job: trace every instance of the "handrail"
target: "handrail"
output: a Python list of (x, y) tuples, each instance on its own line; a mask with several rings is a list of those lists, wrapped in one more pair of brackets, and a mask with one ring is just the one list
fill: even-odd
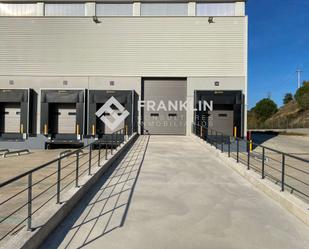
[[(309, 194), (308, 190), (309, 182), (300, 177), (306, 176), (309, 174), (304, 167), (298, 168), (290, 162), (286, 162), (287, 157), (295, 160), (299, 163), (301, 162), (306, 164), (304, 166), (309, 168), (309, 160), (259, 144), (241, 138), (228, 135), (214, 129), (197, 124), (192, 123), (192, 133), (193, 133), (210, 144), (221, 150), (222, 153), (227, 152), (229, 158), (234, 153), (232, 157), (236, 156), (237, 163), (241, 163), (246, 165), (248, 170), (253, 169), (261, 173), (263, 180), (266, 177), (276, 182), (281, 184), (281, 191), (285, 191), (285, 187), (291, 188), (291, 193), (297, 192), (299, 197), (303, 198), (304, 200), (309, 201)], [(254, 158), (255, 152), (251, 150), (250, 145), (253, 145), (262, 149), (262, 152), (257, 152), (260, 156), (260, 161)], [(279, 158), (274, 156), (268, 156), (266, 152), (271, 152), (271, 155), (275, 152)], [(236, 151), (231, 151), (233, 143), (236, 144)], [(264, 162), (267, 157), (271, 162)], [(291, 172), (286, 170), (294, 170)], [(221, 145), (221, 148), (218, 146)], [(297, 175), (294, 174), (301, 174)]]
[[(289, 153), (284, 152), (279, 150), (274, 149), (264, 145), (253, 142), (248, 141), (240, 138), (238, 137), (232, 137), (235, 139), (244, 141), (249, 144), (250, 143), (252, 143), (252, 145), (255, 145), (259, 147), (264, 148), (271, 151), (278, 153), (283, 154), (292, 158), (303, 161), (304, 162), (309, 163), (309, 159), (302, 158)], [(196, 124), (193, 124), (204, 129), (208, 129), (216, 132), (220, 134), (220, 135), (227, 136), (231, 137), (232, 136), (223, 133), (214, 129), (207, 128), (207, 127)]]
[[(68, 153), (52, 160), (25, 172), (4, 182), (2, 183), (0, 183), (0, 188), (1, 188), (9, 184), (26, 176), (31, 173), (33, 173), (58, 161), (59, 160), (60, 160), (75, 154), (79, 151), (84, 149), (90, 146), (98, 143), (98, 141), (97, 141), (92, 142), (92, 143), (70, 152), (71, 153)], [(113, 134), (120, 131), (124, 129), (120, 129), (115, 132), (111, 133)]]
[(73, 151), (71, 150), (66, 150), (61, 152), (60, 152), (58, 157), (60, 157), (64, 155), (66, 155), (71, 152)]
[[(0, 241), (16, 230), (20, 225), (26, 221), (28, 230), (32, 230), (32, 216), (40, 209), (54, 198), (56, 197), (56, 203), (61, 204), (60, 196), (62, 191), (75, 181), (75, 187), (79, 187), (79, 178), (88, 171), (88, 175), (91, 175), (92, 166), (97, 165), (99, 168), (103, 159), (108, 160), (108, 150), (111, 150), (109, 155), (113, 156), (113, 147), (116, 146), (116, 150), (124, 141), (128, 141), (126, 135), (128, 135), (124, 128), (122, 128), (110, 134), (112, 139), (107, 141), (103, 140), (97, 140), (87, 145), (72, 151), (67, 150), (59, 154), (58, 158), (56, 158), (12, 178), (4, 182), (0, 183), (0, 189), (7, 186), (12, 183), (17, 181), (27, 176), (25, 186), (21, 186), (23, 189), (17, 189), (17, 193), (12, 194), (11, 196), (7, 196), (6, 199), (1, 199), (0, 206), (6, 205), (2, 210), (6, 209), (11, 211), (11, 213), (1, 217), (0, 220), (0, 225), (10, 217), (23, 209), (27, 209), (27, 214), (25, 218), (11, 229), (1, 230)], [(53, 163), (56, 167), (55, 171), (34, 182), (33, 179), (33, 174), (45, 168)], [(33, 187), (54, 175), (56, 175), (56, 180), (52, 182), (50, 186), (37, 193), (33, 191)], [(26, 202), (22, 202), (18, 208), (14, 204), (12, 209), (6, 207), (11, 203), (23, 193), (29, 194)], [(43, 203), (39, 203), (40, 207), (33, 211), (33, 201), (44, 195)], [(75, 173), (72, 181), (71, 178), (69, 183), (61, 187), (63, 180)], [(72, 155), (76, 155), (73, 161), (62, 165), (64, 159), (69, 157)], [(74, 170), (66, 173), (64, 177), (61, 172), (69, 166), (73, 166)], [(46, 195), (49, 195), (49, 191), (56, 186), (56, 188), (50, 198), (50, 195), (46, 201)], [(84, 148), (89, 148), (89, 153), (86, 155), (80, 153)], [(105, 145), (105, 156), (101, 154), (102, 145)], [(80, 173), (80, 170), (84, 166), (88, 168), (84, 169)], [(97, 149), (97, 153), (94, 153), (95, 148)], [(83, 158), (83, 162), (79, 161)], [(107, 147), (111, 144), (110, 148)]]
[(4, 159), (7, 155), (13, 154), (17, 154), (19, 157), (21, 153), (26, 152), (29, 154), (30, 153), (29, 149), (19, 149), (21, 150), (10, 151), (4, 152), (3, 155)]

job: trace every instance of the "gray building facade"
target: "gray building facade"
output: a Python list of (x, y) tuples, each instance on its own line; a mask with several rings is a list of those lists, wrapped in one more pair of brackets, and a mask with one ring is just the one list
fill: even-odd
[[(245, 13), (245, 0), (207, 1), (119, 1), (115, 0), (90, 2), (80, 1), (57, 1), (41, 2), (6, 1), (0, 4), (0, 88), (4, 91), (19, 89), (30, 89), (33, 93), (29, 102), (28, 116), (32, 123), (31, 130), (27, 131), (17, 126), (15, 133), (20, 133), (23, 140), (32, 139), (41, 144), (48, 140), (48, 127), (42, 124), (42, 90), (47, 89), (60, 91), (85, 89), (85, 106), (83, 131), (80, 125), (72, 131), (78, 133), (80, 141), (87, 136), (91, 136), (87, 122), (87, 95), (89, 90), (120, 91), (134, 91), (134, 96), (140, 100), (176, 100), (187, 101), (187, 111), (155, 111), (137, 108), (137, 117), (138, 129), (141, 133), (143, 127), (153, 134), (190, 135), (191, 125), (196, 119), (195, 104), (201, 93), (209, 91), (222, 96), (233, 91), (240, 92), (241, 98), (235, 97), (235, 102), (225, 102), (223, 97), (219, 97), (223, 102), (216, 104), (216, 98), (213, 100), (219, 111), (227, 112), (219, 115), (215, 111), (210, 115), (227, 119), (232, 112), (234, 121), (228, 120), (224, 131), (231, 133), (236, 125), (240, 137), (246, 132), (248, 40), (248, 19)], [(18, 116), (21, 112), (16, 105), (9, 105), (3, 100), (2, 105), (2, 125), (0, 133), (14, 133), (5, 128), (5, 122), (21, 122)], [(68, 105), (56, 113), (67, 116), (59, 121), (76, 126), (71, 116), (78, 115)], [(63, 133), (70, 129), (63, 128)]]

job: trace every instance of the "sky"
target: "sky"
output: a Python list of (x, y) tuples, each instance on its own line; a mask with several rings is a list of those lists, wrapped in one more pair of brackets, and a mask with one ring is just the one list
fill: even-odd
[(290, 92), (294, 94), (297, 89), (297, 76), (296, 71), (299, 67), (303, 72), (301, 76), (302, 80), (309, 80), (309, 0), (248, 0), (246, 13), (249, 19), (249, 58), (248, 77), (249, 93), (248, 100), (249, 108), (254, 107), (257, 102), (263, 98), (270, 96), (276, 102), (278, 106), (282, 105), (284, 94)]

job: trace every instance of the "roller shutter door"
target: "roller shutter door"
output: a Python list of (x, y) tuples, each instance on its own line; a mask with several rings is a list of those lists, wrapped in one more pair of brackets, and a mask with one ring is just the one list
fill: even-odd
[[(146, 103), (146, 107), (149, 101), (155, 103), (155, 111), (151, 108), (144, 108), (144, 128), (149, 131), (150, 134), (167, 135), (185, 135), (186, 131), (185, 124), (186, 126), (186, 111), (183, 107), (181, 111), (179, 107), (180, 103), (185, 103), (186, 99), (186, 80), (144, 80), (144, 99)], [(173, 107), (169, 108), (169, 103), (177, 103), (178, 108)], [(160, 103), (164, 103), (165, 109), (159, 108)]]

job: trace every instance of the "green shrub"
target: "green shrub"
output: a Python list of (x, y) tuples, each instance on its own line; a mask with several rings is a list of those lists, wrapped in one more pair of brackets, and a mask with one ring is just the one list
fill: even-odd
[(283, 101), (284, 104), (286, 104), (293, 100), (293, 96), (292, 93), (289, 93), (285, 94)]
[(276, 113), (278, 109), (276, 103), (270, 99), (269, 98), (265, 98), (263, 99), (257, 103), (254, 109), (256, 116), (259, 120), (263, 122), (267, 119), (269, 118)]
[(309, 108), (309, 81), (304, 81), (303, 86), (298, 89), (295, 95), (295, 99), (299, 107), (300, 108), (304, 110), (308, 110)]

